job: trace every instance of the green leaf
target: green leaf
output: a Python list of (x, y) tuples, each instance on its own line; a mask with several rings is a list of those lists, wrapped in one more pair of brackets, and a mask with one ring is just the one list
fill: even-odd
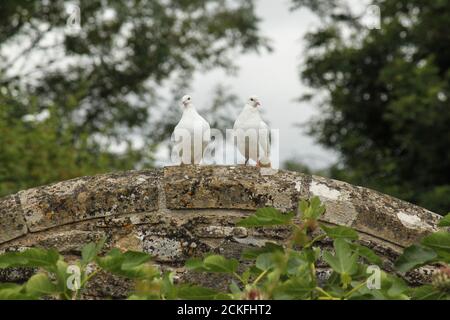
[(354, 230), (351, 228), (345, 226), (327, 227), (328, 226), (322, 224), (321, 227), (325, 232), (327, 236), (333, 239), (344, 239), (357, 240), (358, 238), (358, 233)]
[(261, 208), (257, 210), (255, 214), (244, 219), (237, 223), (238, 226), (248, 227), (271, 226), (280, 225), (284, 225), (289, 224), (294, 216), (294, 213), (290, 212), (284, 214), (274, 208), (266, 207), (268, 208)]
[(81, 265), (84, 266), (93, 261), (95, 258), (100, 252), (104, 245), (106, 239), (104, 238), (97, 243), (92, 242), (84, 246), (81, 253), (82, 254)]
[(275, 256), (276, 253), (265, 253), (260, 255), (259, 255), (256, 260), (256, 267), (259, 269), (263, 271), (268, 270), (275, 268), (278, 264), (277, 265), (277, 260)]
[(273, 293), (273, 298), (276, 300), (294, 300), (307, 299), (311, 297), (312, 291), (316, 285), (303, 277), (293, 277), (281, 284), (276, 287)]
[(392, 284), (390, 288), (388, 289), (387, 294), (392, 298), (396, 298), (402, 295), (408, 290), (408, 286), (406, 284), (402, 279), (395, 277), (391, 277), (392, 279)]
[(196, 271), (207, 271), (207, 269), (205, 267), (202, 259), (194, 258), (190, 258), (192, 259), (188, 259), (185, 263), (185, 267), (189, 270)]
[(334, 256), (329, 252), (325, 251), (323, 255), (324, 260), (330, 265), (333, 270), (343, 275), (351, 275), (357, 272), (358, 268), (357, 260), (359, 254), (353, 253), (349, 245), (345, 240), (341, 239), (336, 239), (334, 242), (335, 255)]
[(302, 218), (305, 219), (312, 219), (317, 220), (325, 211), (325, 207), (321, 202), (319, 197), (316, 196), (311, 199), (310, 199), (309, 203), (303, 200), (300, 202), (299, 207), (302, 213)]
[(305, 200), (301, 200), (299, 204), (299, 208), (301, 212), (302, 213), (306, 212), (307, 209), (308, 211), (309, 206), (309, 202)]
[(164, 296), (167, 299), (171, 300), (176, 299), (177, 293), (177, 291), (173, 281), (174, 274), (171, 272), (167, 272), (163, 275), (161, 285), (161, 292)]
[(414, 300), (437, 300), (441, 299), (445, 297), (445, 293), (431, 285), (424, 285), (413, 289), (411, 297)]
[(243, 259), (252, 260), (257, 258), (260, 254), (278, 251), (280, 252), (284, 252), (284, 248), (281, 246), (277, 244), (270, 242), (266, 242), (264, 246), (259, 248), (253, 248), (244, 250), (241, 256)]
[(51, 295), (58, 293), (57, 287), (49, 278), (45, 273), (39, 273), (34, 275), (27, 281), (25, 285), (25, 289), (27, 293), (38, 298)]
[(419, 245), (412, 245), (404, 250), (403, 254), (396, 260), (395, 265), (396, 269), (401, 272), (406, 272), (412, 269), (423, 265), (435, 259), (438, 255), (432, 249)]
[(450, 225), (450, 213), (449, 213), (441, 219), (438, 224), (438, 226), (443, 227), (449, 227)]
[(198, 259), (190, 259), (185, 263), (185, 267), (190, 270), (197, 271), (209, 272), (224, 273), (231, 273), (236, 272), (239, 262), (235, 259), (226, 259), (225, 257), (218, 255), (211, 255), (206, 257), (203, 261)]
[(147, 253), (141, 252), (132, 251), (128, 251), (124, 253), (123, 252), (123, 256), (122, 269), (131, 269), (137, 267), (149, 261), (150, 261), (151, 257)]
[(380, 265), (382, 264), (382, 260), (374, 251), (367, 247), (355, 243), (351, 243), (353, 244), (350, 244), (351, 249), (361, 257), (365, 259), (370, 263), (373, 264)]
[(17, 267), (40, 267), (48, 269), (55, 269), (56, 263), (61, 257), (57, 251), (52, 249), (31, 248), (21, 252), (10, 252), (0, 255), (0, 268)]
[(67, 272), (68, 270), (69, 265), (63, 260), (60, 260), (56, 263), (55, 274), (57, 282), (56, 286), (59, 292), (65, 293), (69, 291), (67, 287), (67, 279), (72, 275)]
[(232, 280), (230, 285), (229, 286), (230, 292), (235, 295), (238, 296), (240, 296), (242, 293), (242, 291), (234, 280)]
[(313, 249), (305, 249), (300, 252), (295, 251), (291, 251), (289, 255), (286, 267), (287, 267), (287, 273), (291, 275), (298, 275), (308, 273), (310, 272), (310, 265), (314, 263), (316, 259), (315, 253)]
[(178, 298), (188, 300), (208, 300), (223, 299), (227, 297), (228, 295), (219, 292), (212, 289), (199, 286), (189, 285), (183, 285), (178, 288)]
[(31, 296), (25, 293), (25, 290), (24, 285), (22, 285), (11, 283), (0, 283), (0, 300), (29, 300), (36, 299), (36, 297)]
[(446, 262), (450, 262), (450, 233), (445, 231), (440, 231), (429, 235), (421, 240), (421, 244), (430, 248), (431, 248), (438, 254), (439, 258)]
[(130, 278), (139, 279), (145, 279), (143, 278), (151, 279), (158, 275), (159, 275), (159, 270), (153, 266), (146, 263), (151, 259), (148, 254), (141, 252), (128, 251), (122, 254), (119, 249), (112, 249), (105, 257), (97, 257), (97, 262), (100, 267), (105, 270), (118, 275)]
[(225, 257), (218, 255), (213, 255), (206, 257), (204, 260), (204, 265), (208, 270), (209, 272), (230, 273), (236, 272), (239, 264), (238, 260), (234, 259), (226, 259)]

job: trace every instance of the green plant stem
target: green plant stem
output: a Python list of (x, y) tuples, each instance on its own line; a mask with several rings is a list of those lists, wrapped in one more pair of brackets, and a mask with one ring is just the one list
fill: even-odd
[(85, 278), (83, 282), (82, 280), (80, 287), (83, 287), (86, 283), (87, 282), (101, 270), (102, 269), (98, 269), (94, 271)]
[(245, 285), (245, 282), (241, 276), (235, 272), (231, 273), (243, 284)]
[(259, 281), (267, 274), (268, 270), (266, 270), (262, 272), (255, 280), (252, 285), (255, 286), (256, 286)]
[(322, 234), (322, 235), (317, 236), (314, 238), (304, 246), (304, 248), (308, 248), (314, 244), (315, 242), (323, 239), (326, 238), (326, 234)]
[[(321, 288), (319, 287), (315, 287), (315, 290), (321, 293), (327, 297), (329, 299), (335, 300), (339, 298), (334, 297)], [(319, 298), (320, 300), (320, 297)]]
[(351, 296), (352, 294), (356, 292), (360, 289), (366, 285), (366, 281), (364, 281), (362, 282), (356, 286), (351, 290), (347, 293), (345, 294), (343, 298), (347, 298)]

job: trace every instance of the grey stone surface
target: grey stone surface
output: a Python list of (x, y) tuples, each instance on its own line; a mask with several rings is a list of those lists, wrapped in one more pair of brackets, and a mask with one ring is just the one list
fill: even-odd
[[(76, 259), (83, 244), (106, 237), (106, 250), (113, 247), (123, 250), (145, 251), (153, 255), (156, 263), (166, 270), (173, 270), (178, 280), (186, 280), (222, 288), (228, 282), (223, 277), (189, 273), (183, 267), (185, 259), (213, 252), (238, 258), (242, 249), (262, 245), (268, 241), (283, 243), (291, 235), (287, 227), (246, 229), (236, 226), (236, 222), (251, 214), (259, 207), (273, 206), (285, 212), (297, 210), (299, 200), (318, 195), (326, 206), (326, 211), (321, 221), (330, 225), (344, 225), (354, 227), (360, 234), (360, 243), (376, 251), (384, 259), (384, 268), (389, 271), (402, 248), (414, 242), (424, 235), (437, 229), (437, 222), (440, 216), (422, 208), (371, 190), (334, 180), (292, 172), (270, 170), (240, 166), (182, 166), (153, 170), (133, 171), (80, 178), (22, 191), (17, 194), (0, 199), (0, 252), (38, 246), (58, 249), (70, 260)], [(124, 298), (132, 287), (132, 282), (101, 273), (85, 293), (87, 298)], [(31, 275), (30, 270), (22, 269), (0, 271), (0, 281), (23, 281)], [(427, 269), (423, 272), (414, 272), (402, 276), (412, 284), (424, 283), (432, 272)], [(328, 272), (324, 266), (318, 266), (324, 278)], [(330, 248), (330, 241), (321, 241), (320, 246)]]
[(164, 187), (167, 209), (194, 209), (213, 208), (253, 210), (265, 206), (273, 206), (285, 211), (295, 210), (297, 206), (297, 198), (307, 197), (308, 176), (281, 171), (268, 175), (263, 175), (258, 168), (245, 166), (188, 166), (178, 167), (174, 166), (164, 168)]
[(20, 204), (20, 203), (16, 195), (0, 198), (0, 243), (8, 241), (21, 236), (27, 233), (27, 229)]
[(128, 213), (146, 212), (157, 210), (158, 206), (158, 191), (157, 184), (159, 177), (159, 171), (144, 171), (140, 172), (132, 171), (124, 173), (118, 173), (79, 178), (19, 192), (25, 218), (30, 231), (37, 231), (68, 223), (106, 216)]

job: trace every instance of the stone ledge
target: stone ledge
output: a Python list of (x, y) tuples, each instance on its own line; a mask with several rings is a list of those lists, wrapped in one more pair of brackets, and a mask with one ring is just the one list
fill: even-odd
[(6, 197), (0, 198), (0, 243), (2, 243), (16, 238), (26, 234), (27, 232), (27, 227), (23, 215), (19, 200), (16, 195), (12, 195)]
[(266, 171), (255, 167), (235, 166), (174, 166), (161, 169), (115, 173), (79, 178), (22, 191), (16, 195), (0, 198), (0, 244), (21, 236), (28, 232), (40, 232), (63, 225), (94, 219), (109, 219), (134, 214), (136, 218), (155, 211), (160, 217), (182, 212), (190, 212), (201, 216), (206, 209), (211, 214), (223, 215), (229, 211), (240, 211), (245, 214), (265, 206), (273, 206), (285, 212), (297, 210), (298, 199), (306, 199), (317, 194), (328, 208), (322, 220), (333, 224), (350, 226), (363, 233), (400, 246), (407, 246), (426, 234), (435, 230), (440, 216), (429, 211), (411, 204), (371, 190), (331, 179), (280, 170)]
[(62, 225), (100, 217), (111, 216), (129, 213), (149, 212), (158, 210), (158, 188), (157, 183), (160, 177), (160, 170), (147, 170), (143, 171), (134, 171), (93, 176), (79, 178), (18, 192), (22, 206), (25, 220), (31, 233)]

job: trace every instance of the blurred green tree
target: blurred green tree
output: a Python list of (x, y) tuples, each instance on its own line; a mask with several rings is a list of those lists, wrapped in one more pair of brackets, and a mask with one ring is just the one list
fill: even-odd
[(305, 64), (301, 75), (306, 84), (317, 90), (315, 97), (309, 93), (303, 97), (320, 105), (323, 113), (310, 125), (310, 131), (324, 146), (339, 151), (342, 161), (330, 171), (333, 177), (370, 187), (419, 204), (440, 213), (448, 212), (450, 204), (450, 33), (448, 29), (450, 18), (450, 1), (404, 0), (378, 0), (368, 1), (373, 5), (378, 5), (381, 11), (381, 29), (370, 29), (364, 26), (364, 13), (355, 14), (345, 1), (325, 1), (293, 0), (294, 8), (306, 7), (317, 13), (322, 19), (321, 27), (306, 35), (307, 45)]
[[(261, 36), (258, 28), (259, 20), (255, 14), (253, 1), (241, 0), (167, 0), (136, 0), (122, 1), (102, 0), (56, 1), (6, 0), (0, 2), (0, 130), (3, 134), (0, 159), (0, 196), (22, 188), (81, 175), (116, 169), (132, 168), (152, 164), (152, 151), (171, 130), (171, 122), (156, 126), (155, 121), (158, 107), (160, 114), (165, 112), (164, 92), (171, 82), (179, 91), (188, 87), (194, 71), (220, 67), (231, 72), (235, 70), (233, 60), (239, 53), (269, 49), (267, 39)], [(47, 112), (47, 119), (28, 122), (23, 119)], [(146, 145), (139, 149), (131, 142), (140, 136)], [(79, 26), (76, 18), (75, 4), (79, 7)], [(114, 152), (115, 146), (120, 146), (120, 153)]]

